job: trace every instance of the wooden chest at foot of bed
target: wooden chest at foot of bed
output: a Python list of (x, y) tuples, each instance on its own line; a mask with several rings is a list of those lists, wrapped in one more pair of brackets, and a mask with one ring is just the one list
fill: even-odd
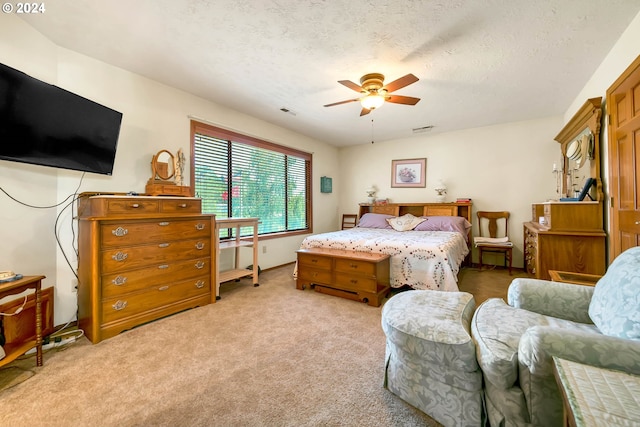
[(305, 289), (307, 285), (319, 292), (364, 302), (372, 306), (380, 306), (382, 300), (388, 293), (390, 288), (389, 255), (383, 254), (323, 248), (310, 248), (297, 251), (297, 289)]

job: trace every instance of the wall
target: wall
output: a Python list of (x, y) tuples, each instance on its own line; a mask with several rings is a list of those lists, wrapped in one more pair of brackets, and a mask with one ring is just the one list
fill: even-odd
[[(405, 139), (343, 148), (340, 153), (343, 187), (340, 193), (340, 213), (357, 213), (358, 203), (366, 201), (365, 189), (373, 185), (378, 191), (377, 198), (389, 198), (391, 202), (436, 202), (434, 186), (441, 178), (448, 187), (447, 201), (453, 201), (458, 197), (472, 197), (474, 215), (477, 210), (506, 210), (511, 212), (509, 235), (514, 242), (514, 266), (523, 267), (522, 242), (523, 238), (522, 223), (531, 220), (531, 203), (544, 201), (556, 197), (556, 180), (552, 173), (553, 163), (559, 163), (559, 144), (552, 139), (562, 127), (562, 116), (556, 116), (542, 119), (484, 127), (433, 135), (424, 134)], [(427, 158), (426, 188), (391, 188), (391, 159)], [(488, 254), (485, 263), (500, 263), (503, 259), (496, 257), (493, 261)], [(476, 224), (473, 233), (478, 234)]]
[[(17, 198), (38, 205), (53, 205), (77, 191), (129, 192), (142, 192), (150, 175), (151, 156), (163, 148), (175, 153), (180, 148), (189, 153), (190, 116), (200, 117), (220, 126), (313, 153), (314, 233), (336, 230), (338, 197), (336, 189), (332, 194), (321, 194), (319, 189), (320, 175), (338, 177), (338, 150), (334, 147), (220, 106), (200, 98), (77, 53), (56, 46), (14, 15), (4, 15), (0, 28), (0, 62), (122, 112), (123, 119), (113, 175), (107, 176), (68, 171), (4, 161), (0, 161), (0, 186)], [(72, 210), (62, 206), (57, 209), (37, 210), (21, 206), (0, 193), (0, 235), (4, 242), (12, 242), (0, 248), (0, 269), (9, 269), (26, 274), (46, 274), (45, 286), (55, 286), (54, 324), (63, 324), (75, 318), (76, 308), (75, 277), (72, 270), (78, 266), (75, 251), (77, 234)], [(283, 238), (260, 241), (260, 265), (262, 269), (291, 262), (295, 259), (295, 252), (304, 236)], [(57, 246), (53, 230), (59, 213), (58, 227), (63, 253)]]

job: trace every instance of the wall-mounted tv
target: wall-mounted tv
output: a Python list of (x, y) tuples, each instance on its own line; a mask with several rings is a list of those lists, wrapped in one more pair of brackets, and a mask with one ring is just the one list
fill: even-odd
[(22, 72), (0, 63), (0, 159), (108, 175), (112, 175), (122, 117), (121, 113), (58, 87), (33, 78)]

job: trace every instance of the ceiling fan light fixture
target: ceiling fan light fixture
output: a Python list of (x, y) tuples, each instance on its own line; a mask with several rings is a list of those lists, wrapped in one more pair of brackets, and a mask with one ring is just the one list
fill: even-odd
[(371, 94), (361, 99), (361, 103), (362, 107), (369, 110), (373, 110), (380, 107), (384, 104), (385, 100), (384, 96), (377, 94)]

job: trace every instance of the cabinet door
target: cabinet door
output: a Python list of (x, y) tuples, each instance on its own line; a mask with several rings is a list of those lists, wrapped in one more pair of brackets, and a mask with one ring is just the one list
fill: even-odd
[(457, 206), (424, 206), (424, 216), (453, 216), (457, 215)]
[(371, 208), (371, 213), (383, 214), (399, 216), (399, 208), (398, 206), (390, 205), (376, 205)]

